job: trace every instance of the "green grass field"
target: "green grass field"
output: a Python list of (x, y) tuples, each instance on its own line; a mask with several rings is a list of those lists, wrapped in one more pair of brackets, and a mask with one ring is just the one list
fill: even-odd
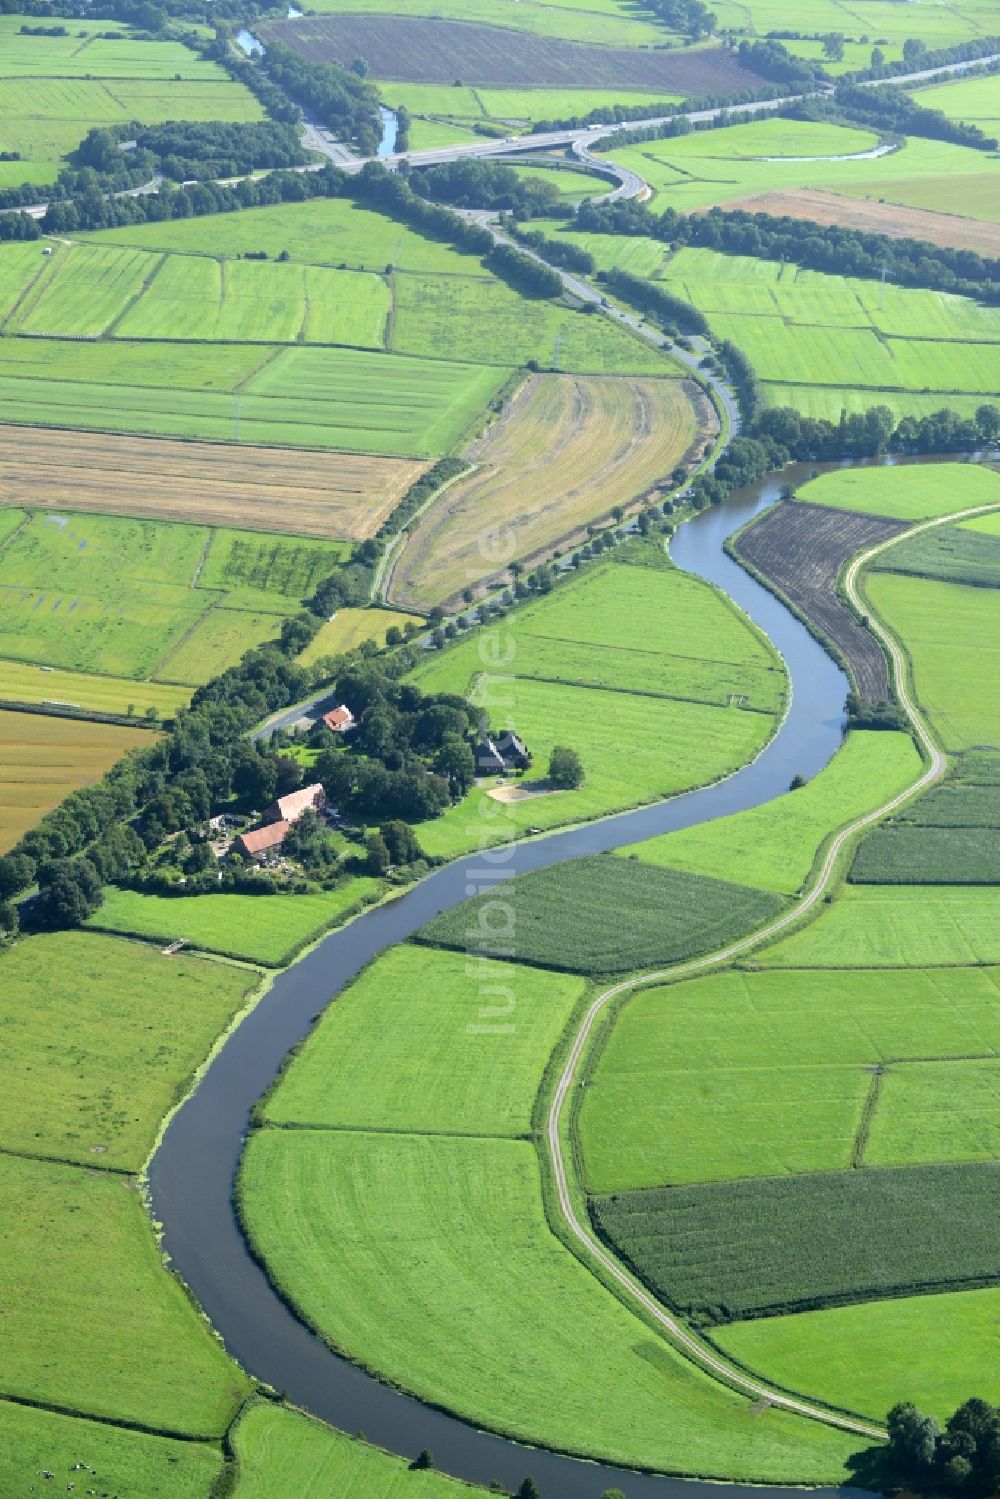
[(982, 530), (969, 529), (970, 522), (938, 528), (915, 537), (892, 548), (875, 562), (877, 570), (904, 573), (974, 586), (1000, 587), (1000, 534), (992, 535)]
[[(599, 1229), (663, 1299), (700, 1323), (727, 1322), (797, 1310), (996, 1279), (994, 1204), (1000, 1162), (987, 1164), (836, 1172), (628, 1193), (596, 1201), (595, 1212)], [(874, 1344), (869, 1357), (878, 1363), (881, 1351)]]
[(298, 659), (306, 666), (327, 656), (334, 655), (347, 651), (367, 640), (373, 640), (380, 645), (384, 644), (387, 630), (393, 627), (400, 628), (419, 617), (390, 609), (370, 608), (346, 608), (337, 610), (335, 617), (324, 624)]
[(221, 529), (213, 531), (198, 577), (198, 587), (226, 592), (226, 607), (282, 614), (297, 608), (350, 554), (351, 548), (347, 543), (328, 542), (261, 532)]
[(166, 1275), (135, 1184), (103, 1172), (0, 1154), (0, 1196), (5, 1206), (0, 1234), (0, 1297), (5, 1308), (3, 1345), (0, 1349), (0, 1388), (14, 1397), (200, 1437), (221, 1435), (249, 1387), (247, 1379), (212, 1338), (177, 1280)]
[(0, 699), (22, 703), (41, 703), (46, 700), (71, 703), (93, 712), (127, 715), (131, 705), (136, 717), (142, 718), (152, 706), (159, 717), (167, 717), (190, 699), (190, 689), (178, 686), (145, 681), (140, 688), (133, 680), (57, 670), (10, 660), (0, 660)]
[(891, 968), (1000, 962), (1000, 889), (961, 887), (854, 887), (848, 887), (817, 921), (759, 954), (759, 961), (769, 967), (837, 968), (870, 966)]
[(915, 465), (834, 471), (812, 480), (797, 491), (796, 498), (834, 508), (860, 511), (915, 522), (982, 505), (1000, 504), (1000, 475), (987, 468), (971, 463), (929, 463)]
[(302, 1496), (336, 1494), (339, 1499), (472, 1499), (486, 1492), (430, 1470), (414, 1470), (404, 1461), (289, 1408), (261, 1402), (250, 1405), (240, 1417), (231, 1434), (238, 1474), (234, 1499), (285, 1499), (290, 1492)]
[(498, 933), (495, 920), (496, 894), (483, 895), (439, 915), (418, 933), (419, 940), (475, 953), (507, 955), (548, 968), (603, 975), (677, 962), (707, 951), (761, 925), (781, 909), (780, 899), (763, 891), (600, 855), (571, 860), (554, 868), (523, 875), (504, 891), (505, 923)]
[[(345, 199), (318, 199), (307, 203), (281, 204), (233, 213), (115, 228), (87, 236), (88, 243), (119, 244), (150, 250), (233, 257), (252, 251), (263, 251), (273, 258), (287, 250), (292, 262), (382, 272), (388, 266), (415, 272), (448, 273), (487, 277), (478, 256), (462, 253), (421, 235), (382, 214), (362, 208)], [(0, 250), (0, 268), (13, 247)]]
[(996, 1326), (1000, 1311), (1000, 1289), (980, 1290), (888, 1300), (738, 1324), (717, 1330), (715, 1338), (724, 1351), (787, 1387), (881, 1419), (897, 1401), (913, 1401), (943, 1422), (972, 1390), (994, 1403), (1000, 1399), (996, 1352)]
[(1000, 1059), (994, 1056), (984, 1059), (968, 1059), (893, 1066), (882, 1080), (864, 1156), (866, 1166), (911, 1165), (918, 1161), (977, 1161), (995, 1164), (1000, 1154), (1000, 1125), (997, 1108), (1000, 1086)]
[(400, 1384), (481, 1424), (568, 1450), (680, 1472), (753, 1477), (760, 1481), (839, 1481), (855, 1441), (774, 1411), (756, 1415), (748, 1403), (713, 1383), (644, 1327), (552, 1236), (544, 1217), (535, 1149), (526, 1142), (332, 1131), (262, 1130), (251, 1136), (240, 1181), (243, 1217), (276, 1282), (328, 1339)]
[(256, 975), (235, 967), (182, 957), (167, 959), (146, 945), (79, 931), (65, 931), (21, 939), (4, 958), (0, 1020), (6, 1039), (6, 1084), (0, 1103), (0, 1142), (4, 1149), (68, 1159), (93, 1167), (139, 1170), (150, 1148), (160, 1121), (253, 988)]
[(1000, 654), (1000, 616), (994, 591), (879, 572), (865, 580), (864, 588), (876, 612), (904, 644), (910, 658), (917, 701), (944, 746), (953, 752), (1000, 743), (1000, 705), (994, 693), (984, 692), (982, 683), (993, 680)]
[[(706, 783), (753, 756), (773, 729), (773, 714), (724, 706), (729, 690), (749, 693), (763, 709), (776, 703), (785, 683), (779, 664), (745, 620), (720, 594), (678, 570), (611, 563), (589, 570), (510, 616), (502, 625), (472, 635), (418, 667), (412, 676), (423, 691), (468, 694), (488, 712), (493, 727), (513, 723), (534, 755), (534, 767), (516, 787), (544, 792), (549, 752), (556, 743), (576, 747), (586, 774), (582, 788), (498, 804), (481, 786), (443, 816), (421, 827), (420, 838), (427, 852), (449, 854), (511, 837), (513, 831), (580, 820)], [(578, 682), (614, 682), (615, 687), (574, 685)]]
[(34, 286), (17, 314), (9, 320), (8, 331), (38, 334), (97, 337), (105, 332), (129, 302), (140, 295), (145, 284), (157, 271), (161, 257), (128, 248), (74, 245), (49, 260), (47, 270)]
[(376, 881), (367, 877), (352, 877), (334, 890), (295, 896), (263, 896), (230, 894), (166, 897), (108, 888), (102, 905), (89, 922), (92, 927), (170, 942), (183, 938), (192, 946), (275, 967), (288, 963), (297, 950), (361, 905), (376, 888)]
[(843, 388), (813, 385), (795, 386), (771, 383), (761, 385), (763, 405), (770, 407), (791, 406), (805, 416), (837, 422), (843, 409), (849, 414), (866, 411), (876, 404), (885, 405), (892, 411), (897, 422), (904, 416), (923, 417), (945, 408), (965, 417), (974, 417), (978, 407), (983, 404), (984, 397), (959, 394), (953, 392), (925, 394), (866, 388)]
[(882, 804), (917, 778), (922, 764), (909, 735), (852, 731), (835, 758), (804, 787), (748, 811), (655, 838), (618, 853), (665, 867), (728, 879), (789, 895), (796, 893), (806, 879), (822, 840), (830, 833), (866, 811)]
[[(38, 1476), (45, 1470), (56, 1474), (55, 1489), (65, 1492), (75, 1481), (78, 1491), (116, 1493), (131, 1499), (203, 1499), (222, 1471), (221, 1450), (198, 1443), (173, 1440), (0, 1400), (0, 1489), (12, 1496), (39, 1492)], [(95, 1483), (106, 1487), (94, 1491)]]
[(178, 641), (168, 648), (153, 668), (153, 677), (164, 682), (194, 686), (209, 680), (237, 662), (246, 651), (278, 636), (281, 622), (275, 615), (222, 608), (211, 608), (197, 619)]
[[(585, 988), (583, 980), (503, 962), (468, 962), (464, 955), (403, 945), (384, 952), (332, 1005), (263, 1107), (266, 1122), (323, 1127), (509, 1135), (527, 1132), (543, 1069)], [(337, 1066), (347, 1056), (350, 1067)]]
[[(585, 1178), (590, 1190), (601, 1193), (706, 1181), (842, 1170), (851, 1167), (873, 1066), (902, 1058), (993, 1057), (1000, 1045), (1000, 993), (996, 969), (910, 967), (904, 975), (860, 967), (867, 956), (863, 918), (856, 911), (845, 929), (843, 967), (787, 972), (729, 972), (638, 993), (623, 1008), (586, 1088), (580, 1119)], [(790, 950), (854, 904), (851, 890), (802, 936), (782, 945)], [(949, 913), (933, 902), (912, 905), (915, 919), (934, 929)], [(945, 1137), (962, 1135), (966, 1099), (955, 1091)], [(940, 1145), (907, 1159), (934, 1161), (949, 1158)], [(910, 961), (934, 963), (915, 946)], [(977, 1109), (970, 1099), (969, 1127)]]
[(677, 366), (649, 345), (599, 317), (590, 317), (556, 302), (525, 298), (495, 279), (487, 283), (469, 278), (423, 276), (401, 272), (393, 278), (395, 313), (390, 344), (393, 352), (435, 359), (471, 359), (486, 365), (522, 364), (532, 357), (543, 367), (575, 373), (626, 373), (679, 374)]
[[(507, 27), (537, 35), (618, 47), (637, 47), (661, 44), (672, 35), (663, 26), (632, 11), (623, 0), (584, 0), (583, 4), (568, 5), (565, 0), (542, 4), (535, 0), (520, 0), (517, 9), (496, 6), (488, 0), (393, 0), (396, 16), (428, 16)], [(384, 0), (352, 0), (355, 13), (385, 15)], [(319, 15), (337, 10), (332, 0), (322, 0), (314, 9)]]
[(586, 232), (575, 229), (572, 221), (553, 219), (533, 219), (529, 227), (542, 231), (547, 237), (569, 242), (588, 252), (593, 256), (598, 270), (622, 269), (636, 275), (654, 277), (662, 268), (669, 252), (668, 248), (663, 242), (644, 236), (621, 236)]
[(988, 135), (996, 135), (1000, 120), (1000, 95), (995, 77), (981, 77), (957, 82), (947, 82), (920, 90), (916, 98), (923, 107), (941, 111), (950, 119), (976, 124)]

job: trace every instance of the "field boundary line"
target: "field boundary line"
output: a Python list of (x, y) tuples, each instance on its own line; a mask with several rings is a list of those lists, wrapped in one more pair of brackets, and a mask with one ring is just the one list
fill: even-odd
[[(544, 1140), (555, 1183), (561, 1223), (575, 1241), (572, 1248), (585, 1263), (594, 1261), (645, 1317), (652, 1319), (670, 1343), (711, 1376), (739, 1392), (798, 1415), (879, 1441), (886, 1439), (885, 1428), (858, 1417), (843, 1415), (803, 1398), (788, 1395), (710, 1350), (607, 1250), (581, 1220), (574, 1205), (562, 1140), (563, 1114), (596, 1021), (610, 1002), (647, 985), (693, 976), (726, 963), (770, 940), (807, 914), (823, 899), (834, 875), (840, 855), (854, 835), (877, 822), (943, 777), (948, 763), (912, 699), (905, 650), (885, 626), (869, 612), (869, 627), (887, 654), (898, 699), (917, 740), (926, 766), (915, 782), (875, 810), (854, 819), (834, 837), (807, 892), (787, 910), (763, 928), (703, 957), (623, 980), (601, 992), (588, 1007), (557, 1082), (548, 1113)], [(860, 572), (877, 556), (899, 542), (936, 527), (1000, 509), (996, 503), (973, 507), (920, 523), (860, 553), (848, 566), (843, 578), (844, 591), (860, 616), (867, 612), (858, 591)]]
[(207, 1434), (195, 1434), (170, 1428), (157, 1427), (137, 1421), (107, 1416), (56, 1403), (0, 1391), (0, 1402), (19, 1407), (40, 1411), (70, 1419), (87, 1421), (98, 1425), (150, 1435), (186, 1443), (215, 1447), (220, 1443), (221, 1437)]
[(34, 311), (48, 288), (57, 278), (64, 265), (71, 257), (75, 244), (71, 241), (67, 250), (63, 254), (57, 247), (50, 258), (44, 260), (39, 270), (19, 295), (3, 322), (0, 333), (17, 333), (23, 324), (24, 319)]
[(116, 331), (123, 320), (144, 297), (157, 277), (163, 269), (169, 258), (169, 252), (164, 251), (160, 256), (138, 289), (125, 303), (96, 336), (100, 339), (112, 339), (116, 337)]

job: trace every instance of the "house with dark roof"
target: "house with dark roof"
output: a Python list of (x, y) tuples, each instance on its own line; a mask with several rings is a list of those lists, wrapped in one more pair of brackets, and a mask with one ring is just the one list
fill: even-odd
[(531, 768), (532, 758), (523, 741), (510, 729), (495, 738), (486, 736), (477, 744), (474, 751), (477, 775), (498, 774)]

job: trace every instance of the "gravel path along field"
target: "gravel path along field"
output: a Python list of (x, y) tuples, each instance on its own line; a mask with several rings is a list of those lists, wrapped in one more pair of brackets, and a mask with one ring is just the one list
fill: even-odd
[[(792, 1412), (877, 1440), (886, 1436), (882, 1428), (785, 1393), (749, 1375), (706, 1346), (659, 1303), (657, 1299), (602, 1246), (580, 1218), (574, 1204), (561, 1135), (564, 1110), (596, 1020), (613, 999), (651, 983), (686, 977), (725, 963), (775, 937), (819, 904), (832, 883), (840, 854), (852, 838), (939, 780), (948, 763), (923, 721), (909, 692), (906, 651), (886, 629), (870, 615), (870, 627), (889, 654), (896, 693), (928, 764), (916, 782), (881, 807), (853, 821), (834, 837), (813, 883), (801, 900), (763, 929), (702, 958), (623, 981), (607, 989), (595, 998), (584, 1016), (555, 1089), (547, 1118), (546, 1141), (557, 1190), (560, 1215), (586, 1263), (593, 1262), (703, 1370), (746, 1394)], [(917, 525), (860, 553), (850, 564), (844, 576), (844, 591), (861, 614), (867, 610), (857, 586), (862, 568), (901, 538), (1000, 508), (994, 504), (962, 511)]]

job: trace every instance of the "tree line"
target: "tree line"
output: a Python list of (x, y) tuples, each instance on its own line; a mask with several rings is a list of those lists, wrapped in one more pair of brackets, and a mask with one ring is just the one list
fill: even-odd
[(888, 84), (875, 88), (868, 88), (858, 85), (840, 85), (831, 97), (805, 99), (784, 107), (780, 112), (787, 117), (808, 120), (844, 121), (880, 132), (919, 137), (948, 142), (972, 149), (992, 152), (997, 149), (997, 140), (987, 135), (976, 125), (950, 119), (940, 111), (922, 106), (903, 89)]
[(251, 69), (259, 69), (288, 97), (314, 114), (320, 122), (344, 140), (353, 141), (362, 155), (375, 155), (381, 136), (378, 90), (357, 73), (334, 62), (316, 60), (269, 38), (265, 54), (250, 64)]
[(921, 39), (911, 38), (904, 40), (902, 60), (890, 63), (884, 62), (868, 69), (852, 71), (843, 75), (843, 83), (886, 80), (918, 71), (947, 67), (956, 63), (970, 61), (1000, 53), (1000, 36), (991, 35), (937, 49), (928, 49)]

